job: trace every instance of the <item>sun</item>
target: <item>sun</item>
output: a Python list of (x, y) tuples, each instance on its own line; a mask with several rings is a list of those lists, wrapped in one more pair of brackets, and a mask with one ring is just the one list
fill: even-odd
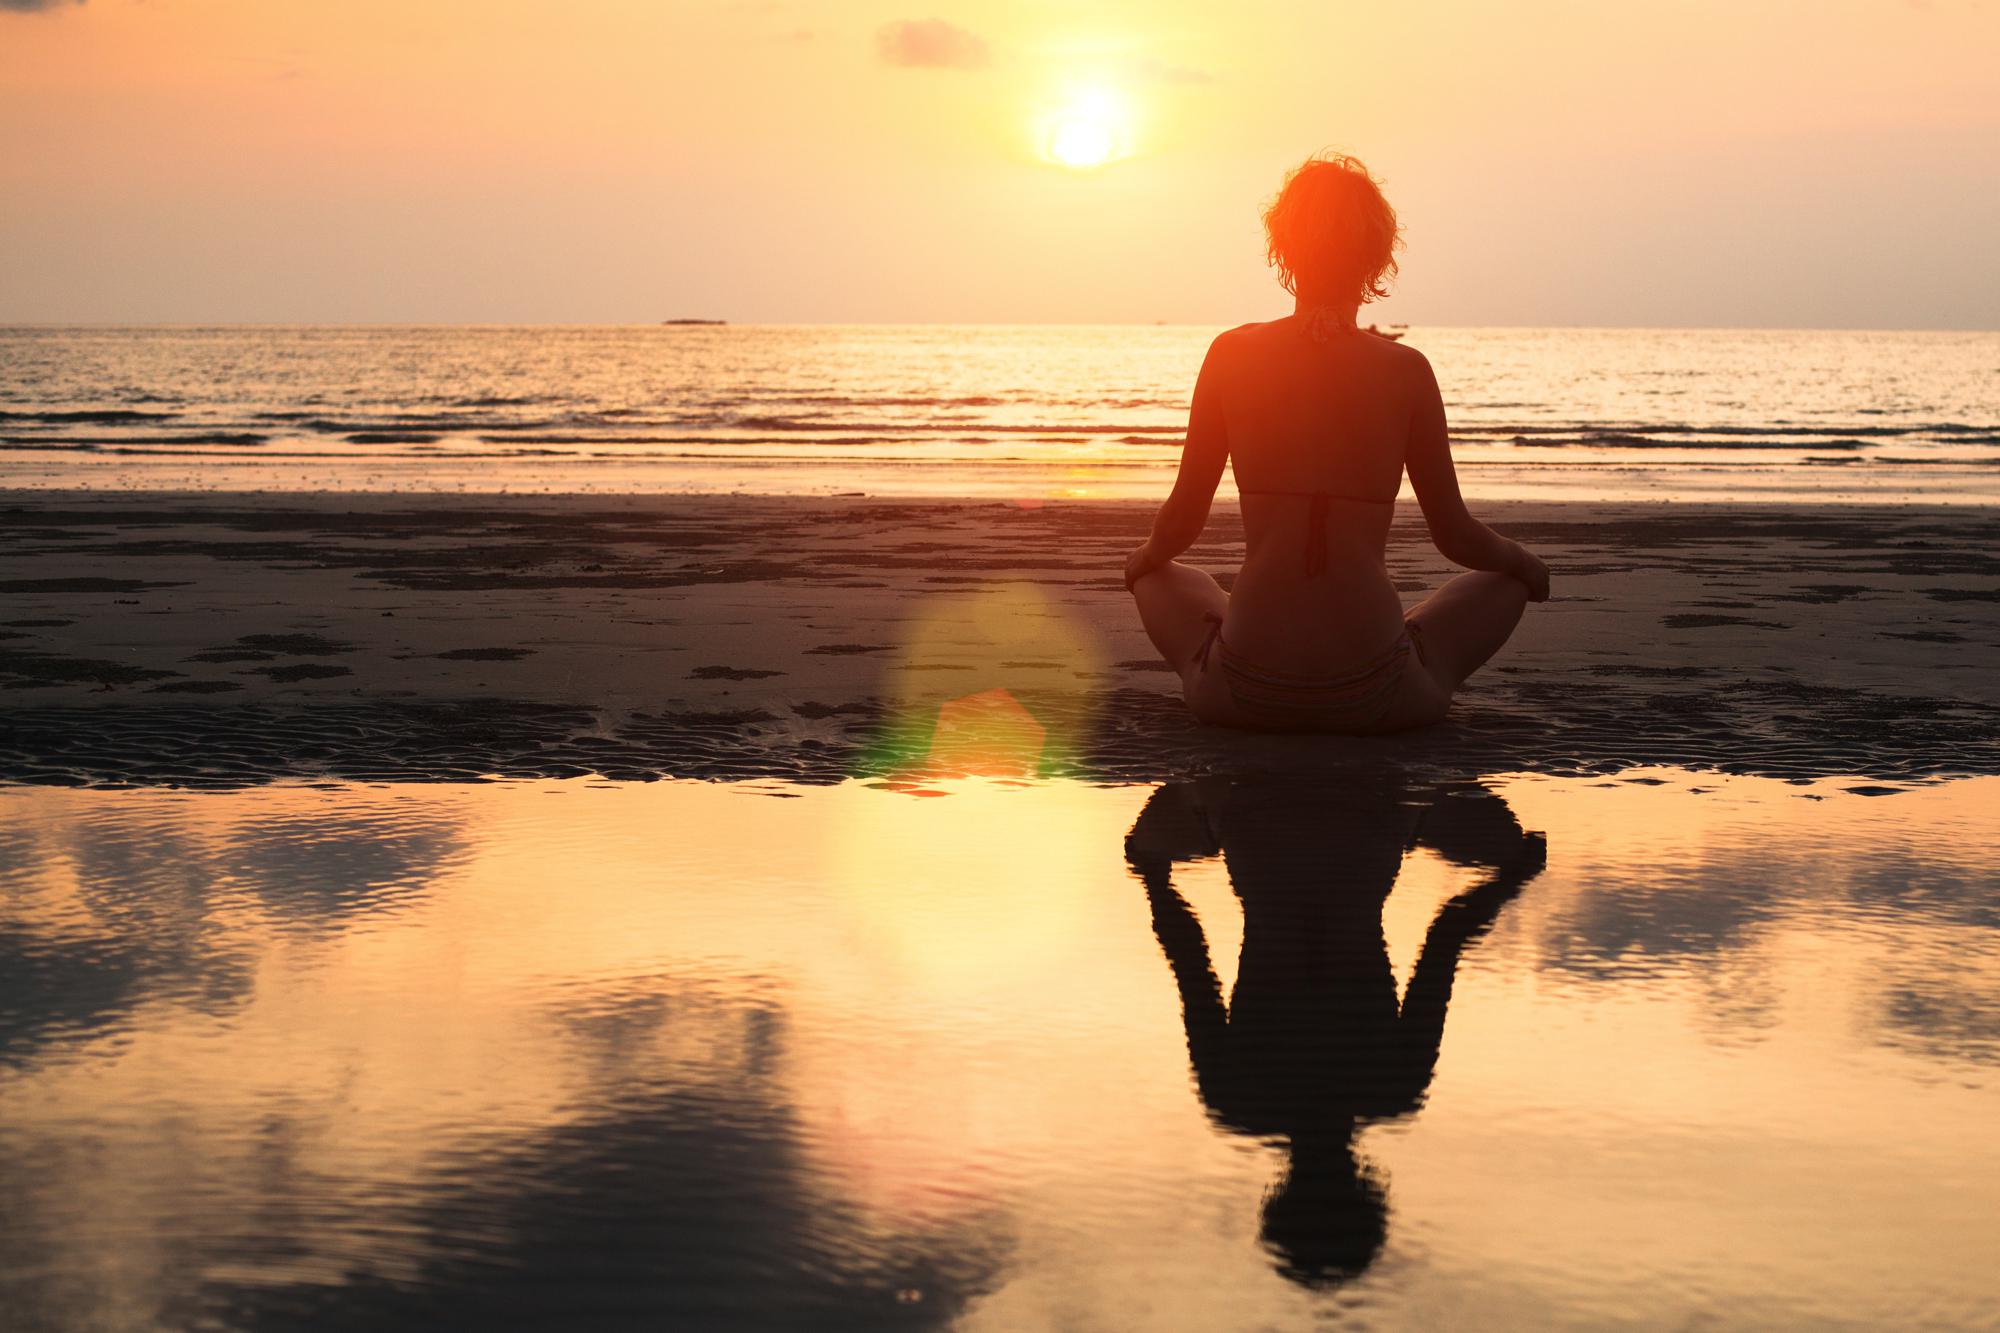
[(1091, 89), (1078, 93), (1048, 118), (1045, 148), (1047, 160), (1075, 170), (1085, 170), (1100, 167), (1125, 155), (1128, 149), (1126, 125), (1128, 117), (1122, 100), (1107, 90)]
[(1101, 166), (1112, 158), (1117, 148), (1116, 136), (1112, 126), (1106, 120), (1079, 114), (1066, 116), (1056, 122), (1051, 133), (1048, 148), (1050, 158), (1063, 165), (1079, 170)]

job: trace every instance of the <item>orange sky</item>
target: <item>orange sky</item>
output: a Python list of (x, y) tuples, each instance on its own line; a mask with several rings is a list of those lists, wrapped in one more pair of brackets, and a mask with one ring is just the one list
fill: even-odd
[[(348, 0), (336, 5), (244, 0), (0, 0), (0, 254), (0, 320), (635, 320), (699, 314), (741, 321), (1234, 321), (1268, 316), (1281, 303), (1263, 268), (1256, 214), (1286, 164), (1326, 144), (1360, 152), (1385, 179), (1409, 226), (1404, 281), (1380, 318), (1437, 324), (1525, 324), (1993, 327), (2000, 299), (1999, 7), (1968, 0), (1685, 0), (1676, 4), (1526, 3), (1068, 3), (1022, 0), (923, 5), (687, 0)], [(1083, 171), (1045, 161), (1049, 116), (1086, 88), (1117, 108), (1120, 161)]]

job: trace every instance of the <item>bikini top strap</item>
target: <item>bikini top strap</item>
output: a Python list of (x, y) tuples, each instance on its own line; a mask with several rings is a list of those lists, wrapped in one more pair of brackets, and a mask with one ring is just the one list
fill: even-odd
[(1328, 532), (1331, 504), (1334, 498), (1371, 503), (1393, 504), (1394, 500), (1381, 501), (1366, 497), (1339, 496), (1327, 491), (1312, 492), (1246, 489), (1239, 486), (1239, 494), (1303, 496), (1309, 499), (1307, 542), (1304, 559), (1304, 572), (1309, 577), (1321, 576), (1326, 572)]

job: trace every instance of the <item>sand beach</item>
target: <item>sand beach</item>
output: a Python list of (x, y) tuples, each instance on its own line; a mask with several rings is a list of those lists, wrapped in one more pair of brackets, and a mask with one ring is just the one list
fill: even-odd
[[(1546, 553), (1556, 592), (1455, 704), (1448, 724), (1402, 741), (1248, 736), (1195, 726), (1145, 640), (1116, 572), (1151, 517), (1146, 505), (750, 497), (429, 497), (15, 492), (0, 502), (0, 677), (9, 716), (0, 777), (34, 783), (237, 786), (281, 779), (461, 780), (489, 776), (772, 778), (819, 783), (881, 768), (885, 733), (933, 725), (942, 706), (1003, 691), (1063, 742), (1016, 759), (1087, 779), (1146, 781), (1250, 768), (1336, 765), (1387, 754), (1434, 768), (1582, 773), (1661, 763), (1804, 779), (1840, 773), (1886, 782), (1999, 771), (2000, 521), (1985, 507), (1494, 504), (1494, 526)], [(1407, 501), (1391, 529), (1389, 568), (1412, 605), (1448, 573)], [(1225, 575), (1242, 548), (1233, 506), (1222, 505), (1194, 559)], [(965, 756), (904, 744), (892, 764), (947, 772)]]

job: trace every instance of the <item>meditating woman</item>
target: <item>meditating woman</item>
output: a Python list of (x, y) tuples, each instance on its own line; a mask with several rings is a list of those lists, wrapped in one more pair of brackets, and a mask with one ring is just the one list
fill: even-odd
[[(1548, 599), (1550, 574), (1540, 558), (1471, 517), (1458, 490), (1439, 387), (1422, 353), (1357, 328), (1358, 306), (1385, 295), (1398, 243), (1397, 217), (1366, 168), (1351, 156), (1314, 157), (1292, 172), (1265, 215), (1269, 258), (1297, 305), (1290, 317), (1231, 329), (1214, 340), (1198, 377), (1179, 477), (1145, 544), (1128, 559), (1124, 573), (1150, 639), (1181, 676), (1189, 709), (1204, 723), (1265, 730), (1379, 733), (1421, 726), (1443, 718), (1455, 689), (1507, 641), (1528, 602)], [(1406, 615), (1385, 566), (1383, 547), (1405, 469), (1439, 552), (1468, 569)], [(1225, 464), (1234, 465), (1247, 549), (1232, 592), (1177, 558), (1200, 536)]]

